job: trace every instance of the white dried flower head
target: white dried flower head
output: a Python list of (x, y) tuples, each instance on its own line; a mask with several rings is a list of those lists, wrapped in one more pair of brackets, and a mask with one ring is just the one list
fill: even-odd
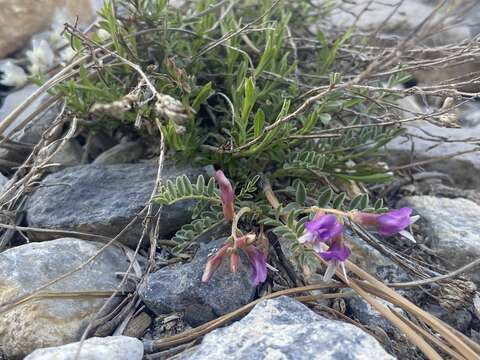
[(62, 64), (66, 65), (65, 64), (70, 62), (76, 54), (76, 52), (72, 47), (68, 46), (59, 53), (62, 63)]
[(16, 87), (20, 87), (24, 85), (27, 81), (27, 76), (24, 70), (19, 66), (14, 64), (10, 59), (0, 64), (0, 72), (4, 74), (0, 77), (0, 84), (5, 86)]
[(104, 42), (110, 39), (111, 37), (111, 35), (107, 30), (103, 29), (98, 29), (96, 33), (100, 41)]
[(96, 103), (90, 108), (90, 113), (100, 115), (106, 115), (120, 120), (124, 119), (125, 113), (131, 110), (133, 106), (138, 99), (137, 95), (133, 94), (127, 94), (122, 98), (116, 101), (109, 103)]
[(157, 114), (167, 119), (170, 119), (177, 124), (182, 124), (188, 117), (186, 110), (183, 104), (178, 100), (168, 95), (164, 94), (160, 94), (160, 98), (157, 101), (155, 105), (155, 110)]
[(70, 23), (74, 20), (69, 15), (66, 9), (57, 9), (52, 20), (51, 29), (48, 33), (48, 41), (54, 49), (58, 49), (68, 44), (69, 42), (67, 38), (61, 34), (64, 29), (65, 23)]
[(27, 51), (26, 55), (31, 64), (29, 69), (32, 74), (39, 74), (44, 73), (53, 65), (54, 61), (54, 54), (50, 46), (46, 40), (42, 39), (39, 40), (35, 39), (32, 42), (32, 49)]

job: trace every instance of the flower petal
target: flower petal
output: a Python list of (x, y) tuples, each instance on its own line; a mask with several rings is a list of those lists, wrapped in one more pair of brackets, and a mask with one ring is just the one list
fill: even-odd
[(19, 66), (15, 64), (10, 60), (8, 60), (0, 64), (0, 72), (3, 73), (0, 77), (0, 84), (5, 85), (3, 86), (19, 87), (23, 86), (27, 81), (27, 76), (24, 70)]
[(315, 239), (315, 237), (313, 233), (309, 232), (305, 232), (302, 236), (298, 238), (298, 242), (301, 243), (309, 243), (314, 241)]
[(343, 228), (342, 224), (340, 224), (336, 216), (331, 214), (327, 215), (316, 216), (313, 220), (306, 223), (305, 228), (306, 233), (309, 233), (314, 235), (316, 241), (327, 242), (331, 240), (337, 236), (342, 232)]
[(334, 241), (328, 250), (329, 251), (321, 252), (318, 254), (326, 261), (343, 261), (347, 260), (350, 254), (350, 250), (349, 249), (346, 245), (342, 244), (342, 241), (338, 240), (340, 241)]
[(393, 235), (398, 233), (408, 227), (411, 223), (411, 219), (410, 216), (413, 209), (405, 207), (398, 210), (392, 210), (378, 217), (378, 230), (380, 234), (387, 236)]
[(399, 232), (400, 235), (409, 240), (413, 242), (414, 243), (416, 243), (416, 241), (412, 234), (409, 232), (405, 230), (403, 230)]
[(228, 250), (232, 245), (231, 243), (227, 243), (208, 259), (201, 281), (206, 283), (210, 280), (213, 275), (213, 274), (220, 265)]
[(254, 285), (257, 285), (264, 282), (267, 276), (266, 255), (259, 249), (254, 246), (251, 246), (245, 250), (250, 261), (251, 269), (252, 269), (251, 280)]
[(327, 282), (330, 281), (335, 273), (337, 267), (337, 263), (336, 261), (332, 261), (328, 263), (327, 268), (325, 272), (323, 277), (323, 281)]

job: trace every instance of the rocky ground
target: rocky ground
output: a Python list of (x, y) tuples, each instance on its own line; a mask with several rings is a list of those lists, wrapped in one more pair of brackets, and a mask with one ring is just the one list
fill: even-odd
[[(89, 139), (71, 137), (49, 162), (54, 165), (36, 182), (16, 219), (18, 233), (8, 229), (0, 240), (0, 359), (73, 359), (78, 348), (77, 343), (88, 326), (90, 331), (78, 359), (127, 360), (163, 358), (192, 359), (415, 359), (421, 356), (399, 331), (358, 296), (346, 291), (345, 297), (308, 307), (292, 297), (283, 296), (258, 303), (246, 316), (209, 333), (200, 341), (193, 341), (179, 347), (155, 348), (155, 341), (196, 327), (236, 310), (267, 293), (267, 286), (255, 287), (248, 280), (247, 268), (233, 275), (225, 262), (208, 285), (200, 281), (208, 257), (224, 243), (224, 233), (207, 236), (195, 252), (187, 251), (183, 258), (169, 256), (170, 237), (192, 218), (193, 204), (188, 202), (161, 208), (160, 243), (154, 267), (144, 282), (139, 283), (140, 269), (148, 262), (147, 240), (137, 248), (138, 238), (144, 238), (142, 220), (138, 216), (151, 196), (158, 166), (146, 140), (119, 131), (112, 136), (100, 133)], [(386, 161), (399, 172), (394, 182), (376, 190), (393, 203), (412, 207), (422, 219), (413, 227), (417, 244), (379, 242), (372, 245), (352, 234), (353, 261), (388, 284), (412, 282), (412, 257), (434, 276), (448, 273), (480, 258), (480, 195), (480, 158), (478, 154), (480, 133), (480, 103), (472, 100), (453, 111), (452, 127), (421, 123), (409, 124), (405, 136), (396, 140), (385, 149)], [(480, 342), (480, 305), (472, 305), (480, 279), (478, 267), (463, 273), (453, 281), (410, 287), (398, 287), (402, 294), (475, 341)], [(82, 20), (93, 15), (79, 1), (28, 1), (14, 2), (3, 1), (0, 20), (15, 36), (0, 34), (0, 58), (22, 49), (32, 36), (48, 28), (48, 20), (63, 2), (72, 11), (82, 10)], [(61, 110), (53, 108), (14, 137), (24, 148), (3, 146), (0, 150), (1, 186), (8, 186), (14, 168), (22, 162)], [(415, 26), (417, 20), (433, 9), (435, 1), (405, 1), (399, 18), (395, 17), (385, 31), (386, 39)], [(477, 36), (479, 7), (467, 20), (444, 36), (435, 36), (432, 41), (448, 43)], [(36, 89), (37, 85), (28, 85), (20, 89), (2, 88), (1, 120)], [(165, 180), (184, 173), (192, 179), (210, 169), (180, 167), (166, 163), (163, 174)], [(414, 96), (402, 103), (405, 110), (425, 113), (442, 106)], [(373, 12), (358, 24), (365, 32), (377, 25), (378, 14)], [(419, 84), (437, 76), (434, 69), (427, 69), (415, 78)], [(39, 99), (9, 129), (18, 126), (40, 105)], [(122, 276), (131, 266), (134, 271), (125, 283), (121, 283)], [(97, 254), (113, 237), (119, 242)], [(108, 304), (104, 301), (120, 287), (121, 291)], [(164, 352), (158, 357), (146, 357), (153, 349)], [(24, 298), (37, 289), (40, 295), (32, 299)], [(98, 311), (104, 316), (92, 324), (91, 320)], [(339, 24), (350, 21), (347, 16), (338, 18)], [(129, 295), (138, 285), (138, 295)], [(24, 300), (5, 307), (17, 298)], [(41, 10), (46, 16), (35, 16)], [(25, 22), (24, 13), (30, 14)]]

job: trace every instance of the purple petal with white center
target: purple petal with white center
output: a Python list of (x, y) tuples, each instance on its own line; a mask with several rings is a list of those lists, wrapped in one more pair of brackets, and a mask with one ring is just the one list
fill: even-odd
[(309, 243), (314, 241), (315, 239), (315, 235), (313, 233), (309, 232), (305, 232), (302, 236), (298, 238), (299, 243)]
[(335, 215), (329, 215), (323, 215), (313, 220), (306, 223), (305, 226), (306, 232), (309, 233), (314, 234), (314, 239), (310, 240), (310, 242), (315, 241), (327, 242), (331, 240), (337, 236), (343, 231), (343, 227), (338, 221)]
[(398, 210), (392, 210), (378, 217), (378, 230), (381, 235), (388, 236), (396, 234), (408, 227), (412, 222), (410, 216), (412, 212), (412, 208), (405, 207)]

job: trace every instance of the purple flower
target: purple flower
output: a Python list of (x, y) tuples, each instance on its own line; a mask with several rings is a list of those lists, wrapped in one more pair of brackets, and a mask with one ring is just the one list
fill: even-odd
[(245, 251), (250, 261), (251, 269), (252, 269), (251, 280), (254, 285), (257, 285), (264, 282), (266, 280), (267, 274), (266, 259), (266, 255), (259, 249), (252, 245), (245, 249)]
[(385, 236), (388, 236), (396, 234), (408, 227), (412, 222), (412, 220), (410, 216), (412, 212), (412, 208), (404, 207), (398, 210), (391, 210), (384, 214), (378, 217), (378, 229), (379, 233)]
[(320, 257), (328, 263), (327, 268), (324, 274), (323, 280), (328, 281), (332, 278), (338, 266), (342, 268), (344, 275), (345, 279), (347, 279), (347, 276), (344, 263), (348, 258), (350, 254), (349, 248), (344, 244), (342, 236), (337, 236), (332, 242), (328, 250), (323, 252), (319, 252)]
[(342, 232), (343, 228), (342, 224), (339, 223), (335, 215), (326, 215), (320, 211), (315, 217), (312, 221), (307, 222), (305, 226), (305, 231), (303, 235), (298, 239), (300, 243), (311, 243), (316, 251), (320, 251), (321, 247), (320, 243), (325, 243), (330, 241), (336, 237)]
[(381, 235), (390, 236), (401, 232), (415, 221), (416, 217), (411, 217), (412, 209), (407, 207), (396, 210), (391, 210), (384, 214), (376, 214), (359, 212), (352, 214), (352, 220), (360, 224), (374, 227)]
[(343, 262), (347, 260), (350, 254), (350, 250), (347, 246), (343, 244), (343, 241), (334, 241), (331, 245), (328, 251), (318, 253), (325, 261), (336, 261)]

